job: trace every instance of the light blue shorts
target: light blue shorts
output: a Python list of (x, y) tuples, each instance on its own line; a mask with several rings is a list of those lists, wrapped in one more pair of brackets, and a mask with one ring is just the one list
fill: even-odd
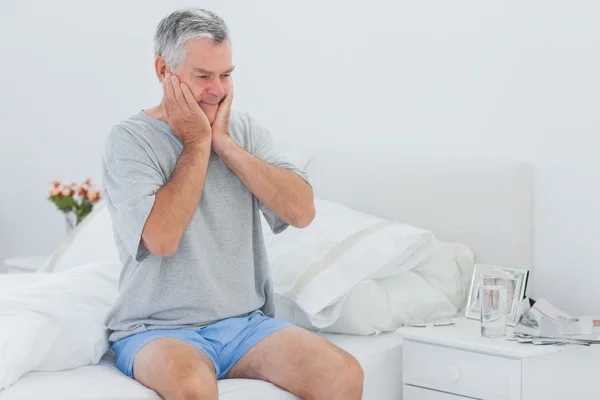
[(213, 362), (218, 379), (223, 379), (234, 365), (240, 358), (262, 339), (282, 328), (294, 325), (288, 322), (267, 317), (258, 311), (248, 316), (228, 318), (202, 328), (198, 330), (188, 329), (164, 329), (150, 330), (129, 336), (113, 343), (112, 347), (116, 356), (116, 366), (129, 377), (133, 379), (133, 362), (136, 354), (143, 346), (153, 340), (161, 338), (174, 338), (186, 341), (203, 351)]

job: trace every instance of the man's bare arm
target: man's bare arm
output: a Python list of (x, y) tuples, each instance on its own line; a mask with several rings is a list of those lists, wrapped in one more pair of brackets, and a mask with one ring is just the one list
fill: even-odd
[(210, 143), (207, 145), (189, 146), (184, 148), (173, 174), (169, 181), (156, 193), (154, 204), (142, 232), (142, 243), (151, 253), (163, 257), (169, 256), (175, 253), (180, 241), (192, 218), (198, 206), (204, 185), (210, 154)]
[(156, 194), (154, 204), (143, 230), (142, 235), (142, 243), (151, 253), (163, 257), (174, 254), (198, 206), (204, 186), (211, 149), (211, 128), (208, 119), (195, 100), (187, 86), (179, 83), (178, 77), (167, 75), (163, 80), (164, 96), (162, 105), (167, 115), (167, 119), (172, 130), (182, 142), (184, 147), (171, 178)]
[(244, 184), (261, 202), (283, 221), (297, 228), (303, 228), (309, 225), (314, 218), (315, 214), (313, 189), (299, 175), (287, 169), (275, 166), (249, 153), (235, 143), (228, 135), (224, 135), (215, 141), (216, 135), (213, 131), (213, 149)]

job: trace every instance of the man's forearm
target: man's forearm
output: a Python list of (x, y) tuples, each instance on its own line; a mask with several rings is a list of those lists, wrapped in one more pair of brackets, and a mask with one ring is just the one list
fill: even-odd
[(185, 147), (178, 161), (175, 169), (169, 181), (156, 193), (154, 205), (148, 218), (142, 233), (142, 240), (147, 249), (154, 254), (161, 256), (168, 256), (174, 253), (198, 206), (204, 186), (211, 149), (209, 141)]
[(283, 221), (295, 227), (302, 228), (308, 226), (314, 217), (315, 213), (312, 188), (297, 174), (284, 168), (277, 167), (252, 155), (239, 146), (232, 140), (228, 140), (214, 149), (226, 164), (238, 177), (247, 188), (268, 208)]

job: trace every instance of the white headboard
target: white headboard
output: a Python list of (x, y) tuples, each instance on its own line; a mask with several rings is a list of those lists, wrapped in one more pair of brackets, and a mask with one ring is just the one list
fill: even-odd
[(482, 263), (530, 269), (532, 265), (533, 171), (529, 165), (510, 161), (433, 159), (408, 160), (400, 157), (393, 159), (374, 156), (336, 153), (319, 153), (314, 155), (307, 169), (316, 196), (341, 203), (359, 210), (433, 231), (441, 240), (465, 243), (476, 253), (477, 261)]

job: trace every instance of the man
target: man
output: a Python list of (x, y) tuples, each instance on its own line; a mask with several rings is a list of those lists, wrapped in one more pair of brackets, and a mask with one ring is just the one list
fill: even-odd
[(267, 131), (248, 115), (230, 110), (233, 99), (231, 44), (226, 24), (214, 13), (198, 8), (175, 11), (160, 22), (155, 37), (155, 70), (165, 92), (160, 105), (141, 111), (116, 125), (109, 134), (103, 153), (104, 191), (113, 222), (116, 243), (124, 266), (120, 281), (120, 295), (107, 320), (112, 345), (120, 370), (155, 391), (165, 399), (217, 399), (217, 379), (248, 378), (269, 381), (304, 399), (361, 399), (363, 373), (356, 359), (318, 335), (274, 318), (272, 290), (260, 219), (261, 211), (274, 232), (279, 234), (290, 225), (300, 229), (309, 225), (314, 216), (313, 193), (305, 174), (276, 152)]

